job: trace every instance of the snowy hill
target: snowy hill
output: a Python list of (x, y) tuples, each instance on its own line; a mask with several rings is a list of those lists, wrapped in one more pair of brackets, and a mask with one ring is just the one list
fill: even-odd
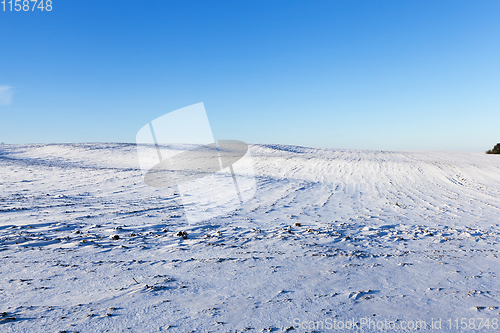
[(458, 331), (464, 317), (469, 328), (488, 325), (491, 330), (500, 317), (500, 246), (500, 160), (498, 156), (466, 152), (399, 152), (321, 149), (276, 145), (250, 145), (258, 190), (253, 198), (236, 211), (196, 225), (188, 224), (179, 203), (181, 194), (174, 191), (149, 187), (143, 183), (134, 144), (96, 144), (0, 145), (0, 331), (5, 332), (119, 332), (296, 331), (329, 331), (330, 325), (341, 331), (352, 319), (358, 328), (388, 331), (411, 331), (424, 320), (428, 331), (440, 317), (441, 331)]

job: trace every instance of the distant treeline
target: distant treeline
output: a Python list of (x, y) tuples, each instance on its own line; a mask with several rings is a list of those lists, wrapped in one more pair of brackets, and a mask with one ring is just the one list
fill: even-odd
[(494, 148), (487, 151), (486, 150), (486, 154), (500, 154), (500, 143), (497, 143), (494, 147)]

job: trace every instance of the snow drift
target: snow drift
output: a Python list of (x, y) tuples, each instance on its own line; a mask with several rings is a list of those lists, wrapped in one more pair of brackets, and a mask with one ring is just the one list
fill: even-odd
[(394, 322), (425, 321), (428, 330), (433, 321), (442, 318), (442, 331), (458, 331), (448, 325), (448, 319), (462, 318), (493, 321), (499, 317), (499, 262), (500, 162), (498, 156), (466, 152), (402, 152), (318, 149), (278, 145), (254, 145), (249, 147), (253, 158), (257, 189), (253, 198), (236, 210), (195, 225), (188, 224), (183, 213), (181, 194), (174, 190), (149, 187), (143, 183), (134, 144), (94, 144), (20, 145), (0, 145), (0, 329), (7, 332), (102, 331), (253, 331), (269, 330), (328, 331), (323, 323), (353, 321), (359, 325), (367, 320)]

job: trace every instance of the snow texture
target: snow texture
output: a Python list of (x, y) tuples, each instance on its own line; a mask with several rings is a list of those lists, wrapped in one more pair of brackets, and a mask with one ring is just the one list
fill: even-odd
[[(233, 212), (193, 225), (187, 223), (182, 207), (182, 195), (174, 190), (149, 187), (143, 183), (135, 144), (89, 144), (23, 145), (0, 145), (0, 332), (189, 332), (336, 331), (321, 327), (320, 322), (362, 320), (402, 322), (425, 320), (429, 332), (432, 320), (442, 319), (442, 331), (460, 331), (448, 326), (448, 318), (488, 319), (489, 323), (500, 318), (499, 246), (500, 178), (500, 160), (498, 156), (466, 152), (402, 152), (320, 149), (277, 145), (251, 145), (257, 188), (253, 198)], [(184, 149), (180, 146), (163, 149)]]

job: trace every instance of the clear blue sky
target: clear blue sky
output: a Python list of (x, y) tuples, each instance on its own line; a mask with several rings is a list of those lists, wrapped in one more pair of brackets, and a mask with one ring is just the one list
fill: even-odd
[(500, 140), (500, 1), (158, 1), (82, 1), (54, 0), (52, 12), (0, 12), (0, 143), (96, 142), (134, 142), (137, 131), (148, 122), (166, 113), (195, 103), (204, 102), (216, 139), (237, 139), (252, 143), (276, 143), (318, 147), (397, 150), (455, 150), (486, 151)]

